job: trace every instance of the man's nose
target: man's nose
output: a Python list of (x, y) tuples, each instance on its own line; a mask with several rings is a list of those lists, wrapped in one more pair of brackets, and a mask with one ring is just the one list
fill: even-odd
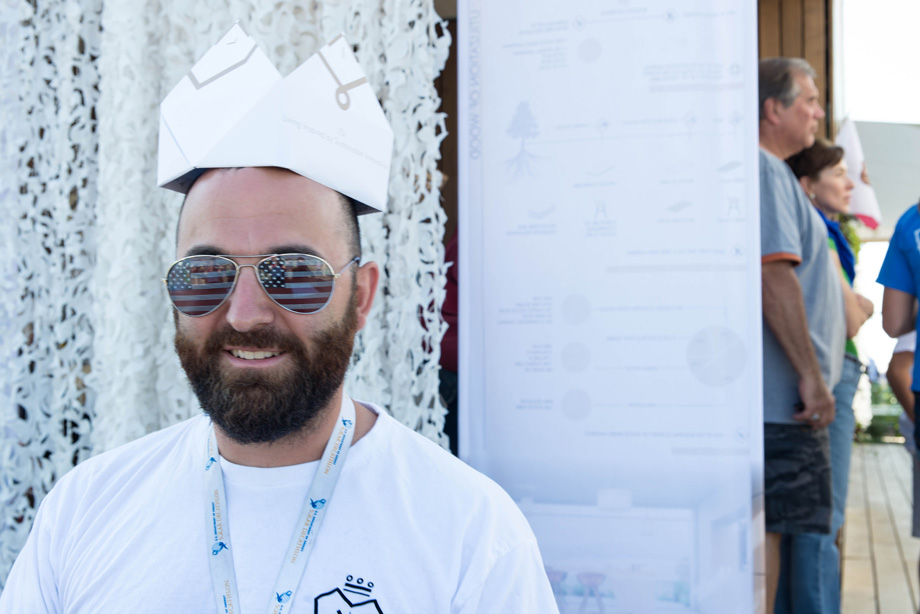
[(227, 322), (237, 331), (244, 332), (255, 330), (271, 323), (275, 316), (275, 305), (260, 285), (256, 275), (256, 268), (251, 265), (240, 265), (237, 281), (232, 293), (227, 300), (229, 304), (226, 313)]

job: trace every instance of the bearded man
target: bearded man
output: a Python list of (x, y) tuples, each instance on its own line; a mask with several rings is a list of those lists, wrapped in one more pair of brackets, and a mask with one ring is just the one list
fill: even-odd
[[(43, 501), (28, 541), (14, 567), (0, 601), (1, 613), (174, 612), (289, 612), (468, 613), (490, 611), (557, 612), (535, 539), (521, 512), (497, 485), (401, 424), (376, 405), (352, 400), (342, 390), (356, 332), (366, 325), (381, 271), (373, 261), (361, 264), (357, 212), (386, 201), (386, 186), (358, 202), (357, 174), (346, 168), (324, 183), (303, 173), (268, 165), (198, 169), (183, 174), (187, 195), (179, 221), (176, 259), (164, 281), (175, 310), (175, 348), (206, 416), (196, 417), (89, 460), (66, 475)], [(325, 49), (333, 77), (346, 50)]]

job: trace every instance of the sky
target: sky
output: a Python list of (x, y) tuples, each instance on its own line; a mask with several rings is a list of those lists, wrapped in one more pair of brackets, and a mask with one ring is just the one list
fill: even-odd
[(856, 121), (867, 121), (920, 124), (920, 81), (918, 71), (920, 64), (920, 0), (842, 0), (842, 51), (845, 111)]

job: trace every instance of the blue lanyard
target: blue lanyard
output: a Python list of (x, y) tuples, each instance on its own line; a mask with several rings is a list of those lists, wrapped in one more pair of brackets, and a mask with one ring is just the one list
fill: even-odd
[[(293, 600), (294, 594), (300, 583), (334, 489), (354, 435), (355, 410), (354, 403), (344, 394), (342, 405), (335, 428), (328, 441), (302, 511), (299, 522), (286, 552), (268, 607), (269, 614), (281, 614)], [(240, 614), (239, 598), (234, 569), (225, 491), (216, 439), (212, 427), (209, 437), (205, 469), (208, 492), (207, 503), (207, 517), (210, 530), (207, 535), (208, 556), (218, 614)]]

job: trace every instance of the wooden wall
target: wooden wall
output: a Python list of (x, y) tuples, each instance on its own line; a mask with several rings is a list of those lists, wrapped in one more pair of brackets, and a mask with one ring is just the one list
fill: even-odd
[[(788, 57), (801, 57), (807, 60), (817, 72), (816, 84), (821, 94), (828, 120), (834, 117), (832, 105), (833, 97), (832, 34), (832, 0), (758, 0), (759, 54), (761, 58), (781, 56)], [(832, 121), (823, 121), (820, 130), (826, 136), (832, 136)]]

